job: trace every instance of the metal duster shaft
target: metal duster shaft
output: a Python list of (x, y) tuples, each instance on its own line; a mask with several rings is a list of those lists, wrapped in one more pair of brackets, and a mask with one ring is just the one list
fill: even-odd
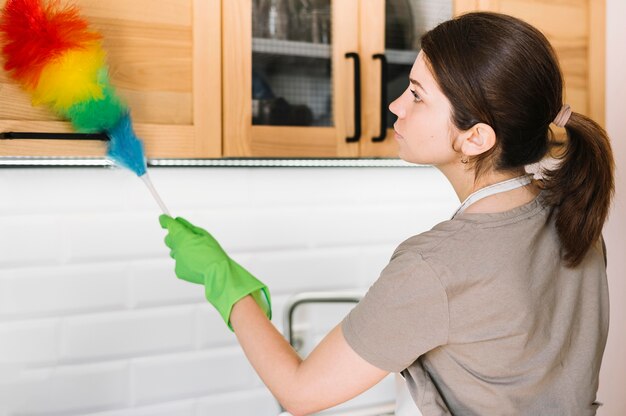
[(171, 214), (158, 194), (151, 181), (147, 172), (144, 175), (140, 176), (140, 177), (146, 185), (150, 191), (152, 195), (160, 207), (163, 213), (169, 216), (171, 216)]

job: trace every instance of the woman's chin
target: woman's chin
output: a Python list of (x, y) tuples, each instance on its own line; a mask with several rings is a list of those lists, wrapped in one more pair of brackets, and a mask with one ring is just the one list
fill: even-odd
[(419, 160), (414, 157), (407, 157), (402, 154), (402, 152), (399, 152), (398, 157), (402, 160), (408, 163), (415, 164), (427, 164)]

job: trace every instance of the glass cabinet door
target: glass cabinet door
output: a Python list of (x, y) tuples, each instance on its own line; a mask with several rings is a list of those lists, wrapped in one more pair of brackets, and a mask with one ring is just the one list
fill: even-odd
[(353, 134), (356, 109), (353, 100), (355, 72), (358, 66), (349, 54), (357, 55), (358, 43), (358, 0), (229, 0), (223, 2), (224, 28), (224, 144), (225, 156), (246, 157), (358, 157), (358, 143), (346, 142), (346, 138)]
[(252, 125), (299, 126), (333, 126), (332, 97), (331, 20), (330, 0), (252, 0), (252, 115)]
[[(372, 13), (384, 14), (384, 26), (375, 33), (363, 33), (363, 49), (367, 50), (363, 55), (368, 55), (380, 62), (371, 72), (374, 79), (372, 90), (367, 91), (368, 101), (362, 104), (368, 108), (367, 113), (373, 121), (363, 129), (369, 132), (362, 144), (362, 153), (372, 156), (397, 157), (397, 146), (393, 138), (393, 127), (396, 117), (388, 109), (389, 104), (405, 91), (409, 83), (408, 79), (411, 68), (420, 49), (420, 39), (423, 34), (441, 22), (450, 19), (453, 14), (453, 0), (381, 0), (377, 7), (378, 11), (364, 9), (362, 20), (362, 26), (373, 19)], [(371, 0), (366, 0), (362, 3), (367, 3)], [(379, 102), (378, 97), (383, 97)]]

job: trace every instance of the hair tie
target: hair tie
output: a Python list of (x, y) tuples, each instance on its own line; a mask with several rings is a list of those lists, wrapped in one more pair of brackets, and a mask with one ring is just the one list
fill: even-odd
[(563, 128), (567, 123), (572, 113), (572, 111), (569, 105), (565, 103), (555, 118), (553, 122), (556, 126)]

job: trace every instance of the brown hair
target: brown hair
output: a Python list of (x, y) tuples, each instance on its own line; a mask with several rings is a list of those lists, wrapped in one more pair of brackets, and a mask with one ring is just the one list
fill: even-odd
[[(452, 122), (459, 130), (467, 130), (477, 123), (488, 123), (496, 133), (496, 145), (489, 151), (472, 159), (477, 179), (490, 164), (497, 170), (508, 171), (519, 170), (544, 158), (550, 149), (552, 133), (549, 126), (563, 106), (563, 80), (555, 53), (545, 36), (534, 27), (514, 17), (495, 13), (477, 12), (463, 15), (439, 25), (422, 36), (421, 45), (431, 71), (452, 106)], [(613, 173), (614, 165), (611, 148), (606, 132), (596, 123), (583, 115), (573, 112), (565, 127), (568, 140), (564, 151), (559, 154), (557, 167), (543, 172), (544, 197), (552, 207), (558, 234), (564, 250), (564, 258), (568, 266), (574, 267), (580, 263), (588, 250), (598, 239), (607, 216), (614, 187)]]

